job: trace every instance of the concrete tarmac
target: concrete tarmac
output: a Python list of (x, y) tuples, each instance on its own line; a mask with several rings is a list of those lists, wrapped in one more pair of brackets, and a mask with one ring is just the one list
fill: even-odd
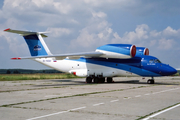
[(155, 78), (155, 84), (147, 84), (146, 82), (149, 78), (142, 79), (142, 77), (118, 77), (114, 79), (115, 83), (86, 84), (84, 78), (76, 79), (69, 79), (47, 80), (36, 80), (14, 81), (0, 81), (0, 119), (5, 120), (71, 120), (69, 119), (78, 120), (141, 120), (139, 119), (146, 120), (176, 120), (180, 119), (179, 110), (180, 112), (180, 77), (165, 77)]

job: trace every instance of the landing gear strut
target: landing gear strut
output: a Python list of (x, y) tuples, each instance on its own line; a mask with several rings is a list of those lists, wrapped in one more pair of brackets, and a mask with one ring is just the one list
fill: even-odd
[(147, 82), (149, 84), (154, 84), (154, 79), (153, 76), (151, 80), (150, 78)]

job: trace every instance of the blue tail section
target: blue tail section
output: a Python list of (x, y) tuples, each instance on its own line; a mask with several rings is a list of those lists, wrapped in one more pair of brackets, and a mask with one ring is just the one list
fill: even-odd
[(46, 51), (45, 47), (48, 47), (46, 46), (47, 45), (43, 46), (42, 42), (39, 38), (37, 34), (30, 34), (32, 35), (23, 36), (29, 48), (29, 50), (31, 54), (31, 56), (35, 56), (48, 55), (47, 51)]

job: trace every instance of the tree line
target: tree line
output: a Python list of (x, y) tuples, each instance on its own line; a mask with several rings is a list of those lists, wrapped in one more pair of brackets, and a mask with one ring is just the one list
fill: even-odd
[(52, 69), (38, 70), (23, 69), (22, 69), (0, 69), (0, 74), (28, 74), (41, 73), (62, 73), (62, 72)]

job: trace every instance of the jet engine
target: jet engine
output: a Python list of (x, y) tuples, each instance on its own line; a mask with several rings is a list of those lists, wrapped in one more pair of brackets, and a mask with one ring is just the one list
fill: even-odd
[(136, 47), (136, 55), (149, 55), (149, 49), (144, 47)]
[(101, 46), (96, 49), (96, 52), (100, 52), (104, 54), (105, 55), (103, 55), (99, 57), (110, 58), (119, 58), (126, 59), (134, 57), (136, 54), (136, 47), (135, 45), (127, 44), (109, 44)]

